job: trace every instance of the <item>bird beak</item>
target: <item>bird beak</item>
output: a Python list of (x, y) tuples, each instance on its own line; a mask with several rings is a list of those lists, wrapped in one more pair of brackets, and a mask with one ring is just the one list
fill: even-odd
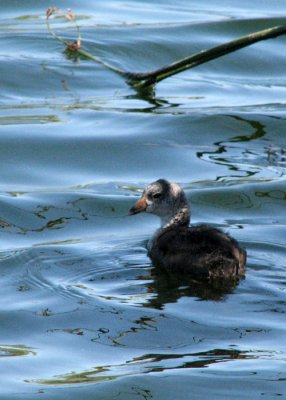
[(147, 205), (146, 200), (144, 194), (135, 204), (129, 211), (129, 215), (134, 215), (141, 212), (146, 211)]

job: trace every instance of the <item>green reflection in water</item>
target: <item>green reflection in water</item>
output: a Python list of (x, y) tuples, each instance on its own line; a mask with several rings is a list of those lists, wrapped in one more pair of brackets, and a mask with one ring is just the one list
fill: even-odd
[(132, 376), (141, 374), (158, 373), (172, 370), (189, 369), (195, 368), (197, 369), (206, 368), (213, 364), (237, 360), (247, 360), (280, 358), (285, 356), (285, 354), (279, 354), (262, 350), (250, 351), (243, 351), (236, 349), (221, 349), (213, 349), (203, 352), (183, 354), (151, 354), (146, 354), (132, 359), (121, 364), (98, 366), (86, 371), (78, 372), (74, 372), (57, 376), (51, 379), (31, 381), (34, 383), (50, 385), (84, 384), (115, 380), (120, 377), (127, 376)]
[(35, 355), (37, 354), (35, 350), (27, 346), (23, 345), (2, 345), (4, 344), (0, 345), (0, 358), (9, 357), (14, 357), (31, 355)]
[(278, 200), (286, 200), (286, 192), (281, 190), (273, 190), (271, 191), (256, 191), (255, 194), (258, 197), (263, 197)]
[(14, 115), (16, 116), (10, 116), (0, 117), (0, 125), (13, 125), (38, 124), (42, 124), (57, 123), (61, 121), (57, 116), (53, 115), (31, 115), (27, 116), (27, 115), (20, 116)]

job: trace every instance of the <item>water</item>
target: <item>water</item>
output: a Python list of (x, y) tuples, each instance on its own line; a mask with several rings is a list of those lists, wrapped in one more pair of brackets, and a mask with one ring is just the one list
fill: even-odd
[[(1, 83), (0, 111), (1, 173), (0, 187), (1, 205), (0, 223), (1, 325), (0, 331), (1, 399), (126, 399), (253, 399), (286, 397), (285, 292), (286, 221), (285, 214), (285, 126), (285, 37), (262, 42), (161, 82), (152, 95), (138, 93), (122, 78), (101, 65), (82, 59), (73, 59), (65, 54), (61, 45), (48, 34), (45, 24), (45, 11), (51, 4), (47, 2), (11, 0), (0, 4), (0, 61)], [(79, 2), (61, 1), (62, 9), (71, 8), (78, 16), (84, 48), (108, 62), (131, 71), (145, 71), (162, 66), (198, 51), (264, 28), (286, 23), (286, 4), (282, 1), (207, 1), (202, 4), (194, 1), (145, 1)], [(229, 231), (248, 250), (247, 278), (224, 292), (198, 285), (170, 281), (152, 269), (146, 253), (146, 242), (158, 225), (157, 219), (149, 215), (127, 216), (127, 212), (147, 183), (162, 177), (178, 182), (183, 186), (191, 203), (193, 223), (207, 222)], [(54, 26), (59, 35), (72, 39), (77, 35), (71, 24), (58, 19)]]

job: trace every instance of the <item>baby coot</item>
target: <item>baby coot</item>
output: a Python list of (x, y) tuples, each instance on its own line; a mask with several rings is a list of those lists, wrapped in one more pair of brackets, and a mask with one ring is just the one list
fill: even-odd
[(243, 277), (245, 273), (246, 256), (246, 252), (239, 246), (238, 242), (227, 234), (220, 230), (205, 224), (201, 225), (190, 226), (190, 208), (185, 194), (181, 187), (175, 183), (171, 183), (163, 179), (159, 179), (146, 187), (141, 197), (129, 211), (129, 215), (133, 215), (145, 211), (159, 216), (161, 220), (161, 226), (155, 233), (153, 237), (148, 244), (148, 254), (154, 265), (160, 266), (174, 273), (181, 273), (189, 275), (196, 278), (226, 278)]

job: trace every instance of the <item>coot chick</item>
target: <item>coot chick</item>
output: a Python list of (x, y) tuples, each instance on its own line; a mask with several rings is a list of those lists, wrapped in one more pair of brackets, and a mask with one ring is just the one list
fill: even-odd
[(186, 274), (196, 278), (226, 278), (243, 277), (245, 273), (246, 253), (239, 245), (237, 241), (222, 231), (207, 225), (202, 225), (190, 226), (190, 208), (184, 192), (180, 186), (175, 183), (171, 183), (163, 179), (159, 179), (148, 186), (143, 192), (142, 196), (130, 210), (128, 215), (133, 215), (145, 211), (159, 216), (161, 220), (161, 226), (155, 233), (153, 237), (148, 244), (148, 254), (154, 265), (162, 267), (171, 272)]

